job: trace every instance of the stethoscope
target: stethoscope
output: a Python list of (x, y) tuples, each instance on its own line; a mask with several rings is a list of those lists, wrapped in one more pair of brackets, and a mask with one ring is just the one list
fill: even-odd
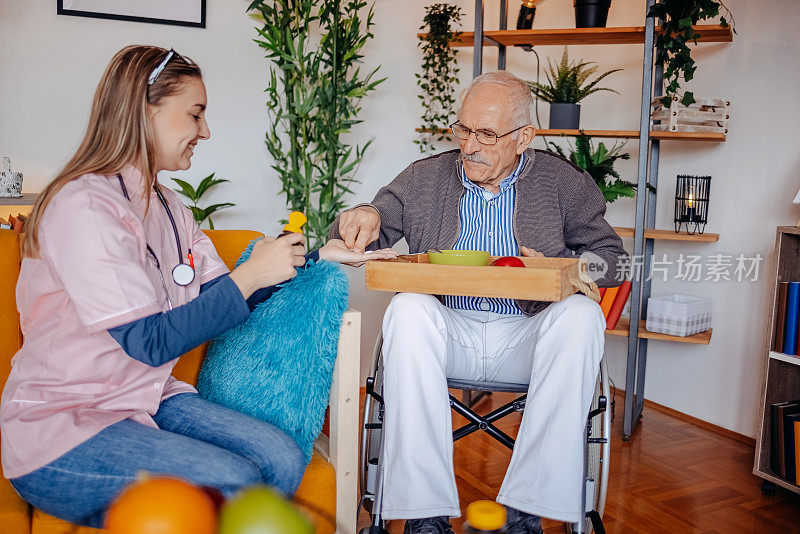
[[(165, 209), (173, 229), (175, 237), (179, 261), (180, 263), (173, 268), (172, 273), (173, 281), (180, 286), (187, 286), (193, 282), (195, 277), (195, 269), (190, 265), (183, 262), (182, 248), (179, 233), (172, 213), (160, 189), (154, 183), (153, 187), (161, 203)], [(154, 260), (166, 292), (166, 287), (158, 258), (151, 246), (146, 242), (147, 250)], [(117, 174), (123, 194), (129, 202), (131, 200), (121, 174)], [(172, 310), (172, 304), (169, 298), (169, 294), (167, 291), (167, 296), (169, 307)]]

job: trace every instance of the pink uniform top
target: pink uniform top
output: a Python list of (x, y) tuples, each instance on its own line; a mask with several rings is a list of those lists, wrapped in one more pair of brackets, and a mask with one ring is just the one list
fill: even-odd
[[(0, 422), (3, 474), (8, 478), (19, 477), (48, 464), (104, 428), (126, 418), (156, 428), (152, 418), (164, 398), (195, 389), (169, 375), (178, 359), (155, 368), (128, 356), (106, 330), (168, 309), (167, 291), (175, 308), (198, 296), (200, 285), (229, 271), (208, 239), (198, 228), (190, 212), (171, 189), (161, 188), (175, 219), (185, 256), (191, 247), (197, 274), (190, 286), (182, 287), (173, 282), (171, 271), (179, 261), (175, 235), (165, 209), (152, 189), (146, 216), (142, 177), (139, 171), (130, 166), (121, 173), (132, 201), (124, 198), (117, 176), (85, 175), (65, 185), (53, 198), (42, 217), (39, 233), (40, 258), (23, 258), (16, 294), (24, 343), (12, 360), (12, 369), (0, 402)], [(148, 242), (159, 259), (164, 283), (146, 247)]]

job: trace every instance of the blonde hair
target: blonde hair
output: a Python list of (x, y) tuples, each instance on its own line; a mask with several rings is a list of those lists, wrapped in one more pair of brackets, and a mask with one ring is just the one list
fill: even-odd
[(114, 55), (103, 75), (94, 94), (88, 125), (80, 146), (69, 161), (37, 198), (26, 227), (26, 235), (22, 249), (23, 257), (39, 257), (39, 228), (43, 214), (55, 194), (69, 182), (87, 174), (113, 175), (120, 172), (128, 163), (137, 167), (142, 173), (146, 192), (156, 183), (154, 130), (147, 106), (158, 106), (163, 99), (180, 91), (185, 77), (201, 78), (202, 74), (198, 66), (189, 59), (174, 53), (155, 82), (148, 86), (149, 75), (167, 58), (168, 51), (156, 46), (133, 45), (124, 48)]

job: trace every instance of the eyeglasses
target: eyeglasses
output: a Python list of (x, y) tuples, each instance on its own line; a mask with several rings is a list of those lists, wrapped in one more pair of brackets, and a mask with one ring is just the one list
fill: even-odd
[(518, 127), (504, 134), (499, 135), (490, 130), (472, 130), (463, 125), (458, 122), (454, 122), (450, 127), (454, 135), (461, 140), (467, 140), (472, 132), (474, 133), (478, 142), (484, 145), (495, 145), (499, 139), (517, 131), (529, 125), (526, 124)]
[(151, 73), (148, 79), (148, 86), (152, 86), (156, 82), (158, 78), (164, 70), (167, 64), (172, 57), (176, 55), (180, 57), (180, 55), (172, 49), (170, 49), (167, 55), (161, 62)]

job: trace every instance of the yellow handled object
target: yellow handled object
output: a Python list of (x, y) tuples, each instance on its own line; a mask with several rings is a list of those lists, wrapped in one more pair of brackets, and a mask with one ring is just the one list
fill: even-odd
[(307, 222), (307, 218), (302, 212), (294, 211), (289, 214), (288, 220), (288, 224), (284, 225), (282, 236), (290, 232), (303, 234), (303, 225)]

